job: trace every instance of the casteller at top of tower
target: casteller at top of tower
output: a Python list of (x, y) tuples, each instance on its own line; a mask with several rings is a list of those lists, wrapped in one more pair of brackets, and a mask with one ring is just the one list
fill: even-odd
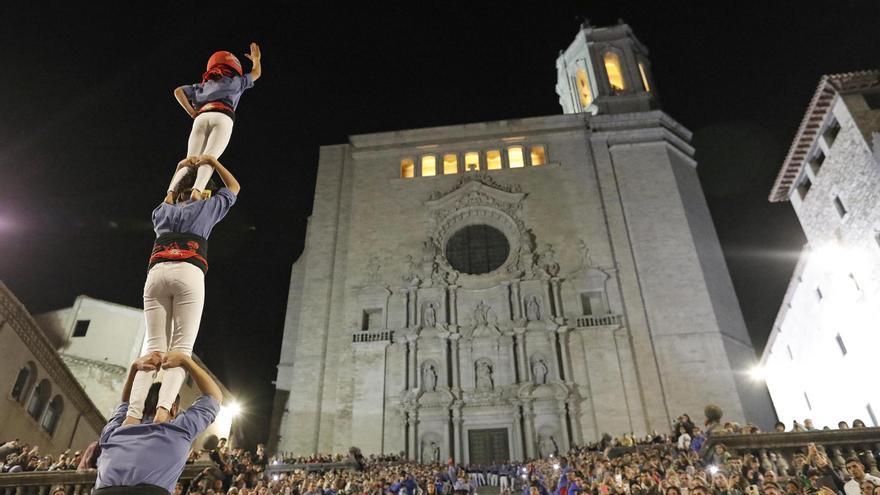
[(576, 113), (609, 114), (647, 111), (659, 107), (653, 82), (647, 48), (637, 39), (629, 25), (620, 20), (617, 25), (605, 27), (593, 27), (587, 22), (583, 23), (573, 41), (556, 59), (557, 75), (556, 91), (559, 96), (559, 101), (565, 114)]

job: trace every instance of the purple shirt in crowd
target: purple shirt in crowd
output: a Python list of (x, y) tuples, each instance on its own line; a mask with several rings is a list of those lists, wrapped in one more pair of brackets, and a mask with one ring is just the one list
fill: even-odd
[(214, 101), (221, 101), (236, 109), (240, 98), (244, 91), (254, 86), (253, 76), (249, 73), (243, 76), (225, 77), (225, 76), (215, 80), (211, 80), (183, 87), (184, 94), (196, 110), (206, 103)]
[(215, 225), (224, 218), (238, 197), (226, 188), (221, 188), (218, 192), (207, 200), (193, 201), (186, 201), (170, 204), (163, 202), (153, 210), (152, 218), (155, 232), (157, 236), (167, 233), (185, 233), (194, 234), (207, 239)]
[(128, 403), (121, 403), (101, 433), (99, 444), (102, 450), (97, 463), (97, 476), (95, 488), (118, 486), (134, 486), (140, 484), (150, 484), (166, 489), (169, 493), (173, 493), (175, 485), (185, 465), (192, 443), (214, 420), (219, 410), (219, 403), (210, 395), (202, 395), (191, 406), (170, 421), (161, 424), (147, 423), (121, 426), (127, 414)]

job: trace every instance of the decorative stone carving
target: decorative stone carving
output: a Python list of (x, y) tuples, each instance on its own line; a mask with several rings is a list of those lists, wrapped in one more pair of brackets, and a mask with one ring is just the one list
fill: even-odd
[(558, 275), (560, 268), (553, 245), (548, 243), (544, 247), (539, 256), (539, 265), (542, 271), (553, 278)]
[(532, 321), (537, 321), (541, 319), (541, 310), (540, 303), (534, 294), (527, 299), (526, 304), (526, 316), (527, 320)]
[(583, 239), (579, 239), (578, 244), (578, 248), (580, 255), (580, 265), (579, 269), (599, 268), (597, 264), (592, 260), (590, 253), (590, 248)]
[(546, 364), (543, 359), (539, 358), (534, 361), (532, 365), (532, 374), (533, 382), (537, 385), (542, 385), (547, 383), (548, 368)]
[(474, 307), (472, 314), (473, 325), (471, 331), (471, 337), (492, 337), (500, 335), (501, 331), (498, 327), (498, 318), (493, 309), (482, 300)]
[(382, 283), (380, 272), (381, 268), (381, 264), (379, 258), (374, 256), (370, 258), (368, 262), (366, 267), (367, 279), (367, 283), (370, 284), (377, 285)]
[(418, 286), (420, 280), (418, 267), (414, 260), (412, 255), (407, 255), (403, 264), (403, 273), (402, 278), (406, 285), (411, 287), (414, 286)]
[(546, 436), (539, 436), (539, 452), (542, 458), (546, 458), (551, 455), (558, 456), (559, 450), (558, 445), (555, 439), (552, 435)]
[(437, 264), (436, 260), (437, 254), (437, 247), (435, 244), (433, 239), (429, 237), (428, 239), (423, 242), (422, 249), (421, 272), (421, 280), (429, 283), (433, 281), (437, 272)]
[(475, 365), (475, 387), (477, 391), (484, 392), (489, 392), (494, 390), (494, 378), (493, 373), (494, 373), (492, 365), (487, 361), (478, 361)]

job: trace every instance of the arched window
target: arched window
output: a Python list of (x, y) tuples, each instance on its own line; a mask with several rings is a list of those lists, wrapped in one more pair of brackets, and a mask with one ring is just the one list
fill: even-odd
[(639, 69), (644, 90), (648, 92), (652, 91), (647, 77), (647, 73), (644, 62), (639, 61), (638, 65)]
[(423, 177), (436, 175), (436, 157), (433, 155), (424, 155), (421, 159), (421, 176)]
[(512, 146), (507, 148), (508, 156), (508, 162), (510, 168), (520, 168), (524, 167), (525, 163), (524, 150), (523, 146), (518, 145), (516, 146)]
[(530, 149), (531, 166), (535, 166), (546, 165), (546, 154), (544, 146), (532, 146)]
[(62, 397), (60, 395), (56, 395), (49, 404), (43, 416), (41, 423), (42, 428), (51, 435), (53, 434), (60, 420), (61, 414), (63, 413), (64, 405)]
[(19, 403), (23, 403), (36, 380), (36, 367), (34, 363), (29, 361), (25, 366), (21, 368), (14, 383), (10, 396)]
[(458, 158), (456, 154), (446, 154), (443, 158), (443, 171), (444, 175), (457, 174), (458, 172)]
[(502, 168), (501, 153), (499, 150), (490, 150), (486, 152), (487, 162), (487, 170), (497, 170)]
[(47, 379), (43, 379), (37, 386), (32, 394), (27, 407), (27, 411), (30, 416), (36, 420), (40, 419), (49, 401), (49, 398), (51, 394), (51, 384)]
[(401, 160), (401, 167), (400, 178), (413, 178), (415, 175), (415, 168), (414, 161), (408, 158)]
[(619, 55), (613, 51), (609, 51), (604, 54), (604, 63), (609, 82), (613, 91), (618, 92), (627, 89), (623, 75), (623, 71)]
[(480, 171), (480, 163), (479, 152), (467, 152), (465, 155), (465, 171)]
[(576, 76), (576, 80), (579, 97), (582, 108), (586, 108), (591, 104), (593, 99), (588, 77), (587, 72), (583, 69), (578, 69)]

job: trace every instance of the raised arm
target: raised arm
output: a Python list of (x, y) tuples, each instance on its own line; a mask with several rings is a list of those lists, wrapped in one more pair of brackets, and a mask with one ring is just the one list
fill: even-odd
[(154, 371), (161, 365), (162, 361), (161, 353), (155, 352), (140, 357), (131, 364), (126, 382), (124, 385), (121, 398), (121, 402), (129, 402), (132, 387), (134, 379), (138, 371)]
[(258, 44), (253, 41), (250, 45), (250, 54), (245, 54), (243, 55), (251, 61), (253, 66), (250, 73), (252, 76), (252, 80), (255, 81), (261, 77), (261, 53), (260, 48)]
[(165, 369), (178, 367), (182, 367), (192, 376), (193, 380), (201, 392), (214, 398), (218, 403), (222, 402), (222, 391), (210, 375), (203, 369), (189, 356), (180, 352), (173, 351), (166, 354), (162, 361), (162, 368)]
[(198, 160), (198, 164), (209, 164), (216, 170), (227, 189), (235, 195), (237, 196), (241, 188), (240, 184), (237, 180), (215, 157), (208, 155), (201, 155)]

